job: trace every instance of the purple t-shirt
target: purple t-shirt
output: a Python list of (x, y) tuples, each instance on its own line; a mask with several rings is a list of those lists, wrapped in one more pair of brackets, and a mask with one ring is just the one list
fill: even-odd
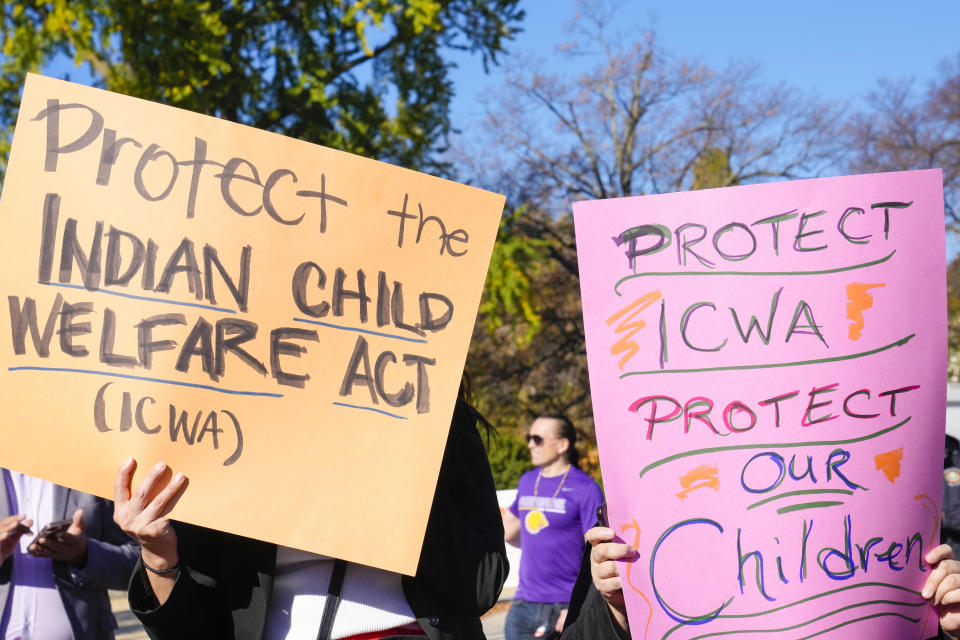
[[(603, 503), (602, 493), (596, 482), (581, 470), (571, 467), (556, 498), (552, 498), (564, 475), (541, 478), (535, 499), (534, 489), (540, 469), (535, 469), (524, 474), (518, 484), (516, 498), (509, 510), (521, 520), (521, 536), (522, 550), (519, 574), (519, 586), (513, 598), (530, 602), (545, 603), (568, 603), (579, 569), (584, 545), (583, 534), (596, 523), (596, 508)], [(534, 507), (538, 507), (540, 512), (534, 512)]]

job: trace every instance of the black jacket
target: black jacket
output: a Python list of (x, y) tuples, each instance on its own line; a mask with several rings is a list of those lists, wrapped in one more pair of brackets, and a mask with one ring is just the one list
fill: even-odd
[(593, 584), (590, 566), (590, 555), (591, 547), (588, 543), (585, 547), (580, 570), (570, 598), (568, 610), (560, 640), (621, 640), (615, 624), (605, 602)]
[[(495, 604), (508, 571), (501, 518), (489, 465), (475, 421), (466, 406), (458, 402), (444, 454), (416, 576), (402, 578), (403, 590), (412, 611), (431, 640), (483, 640), (479, 616)], [(182, 569), (169, 599), (159, 607), (141, 564), (130, 579), (129, 604), (153, 640), (218, 639), (261, 640), (272, 590), (276, 545), (176, 522)]]

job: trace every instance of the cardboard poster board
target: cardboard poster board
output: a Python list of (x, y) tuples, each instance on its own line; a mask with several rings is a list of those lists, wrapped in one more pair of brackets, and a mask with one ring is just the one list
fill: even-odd
[(938, 543), (946, 381), (946, 318), (944, 228), (941, 174), (935, 170), (800, 181), (574, 204), (592, 394), (611, 525), (623, 540), (638, 547), (637, 558), (620, 566), (634, 639), (736, 637), (926, 638), (936, 634), (936, 615), (918, 594), (929, 571), (921, 557)]
[(182, 520), (407, 574), (415, 571), (463, 365), (504, 197), (419, 173), (209, 117), (32, 74), (27, 80), (0, 203), (0, 286), (8, 303), (0, 321), (1, 389), (4, 411), (0, 465), (110, 498), (116, 469), (131, 454), (141, 463), (135, 482), (159, 459), (190, 477), (190, 486), (173, 515)]

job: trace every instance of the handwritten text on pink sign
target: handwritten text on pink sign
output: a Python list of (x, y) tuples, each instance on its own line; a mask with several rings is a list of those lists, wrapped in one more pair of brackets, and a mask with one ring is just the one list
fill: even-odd
[(580, 203), (574, 205), (592, 394), (611, 523), (625, 541), (638, 547), (637, 558), (621, 567), (634, 638), (817, 637), (925, 638), (935, 634), (936, 619), (918, 593), (929, 570), (921, 558), (937, 542), (946, 378), (943, 203), (939, 170), (814, 180)]

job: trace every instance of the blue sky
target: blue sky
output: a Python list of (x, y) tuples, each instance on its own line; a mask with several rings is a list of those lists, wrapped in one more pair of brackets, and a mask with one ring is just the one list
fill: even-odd
[[(700, 0), (648, 1), (633, 0), (620, 3), (618, 25), (625, 34), (654, 26), (665, 49), (675, 56), (693, 58), (711, 66), (722, 67), (732, 61), (759, 62), (765, 78), (772, 83), (783, 82), (829, 99), (858, 101), (882, 78), (912, 78), (922, 85), (934, 77), (940, 60), (960, 55), (960, 0), (938, 0), (865, 2), (861, 0), (811, 0), (789, 3), (772, 1), (740, 0), (721, 2)], [(564, 29), (576, 12), (577, 0), (526, 0), (523, 5), (527, 12), (523, 32), (509, 45), (512, 50), (549, 60), (557, 44), (572, 38)], [(460, 57), (460, 68), (454, 78), (458, 94), (454, 113), (455, 125), (463, 129), (484, 112), (477, 99), (495, 89), (504, 72), (520, 59), (505, 55), (500, 68), (485, 76), (478, 59)]]
[[(618, 26), (625, 35), (654, 26), (661, 44), (671, 55), (693, 59), (717, 68), (736, 61), (760, 63), (764, 78), (773, 83), (783, 82), (828, 99), (855, 102), (876, 86), (880, 78), (912, 78), (922, 86), (935, 77), (939, 61), (960, 55), (960, 0), (922, 0), (912, 3), (888, 0), (867, 3), (861, 0), (807, 0), (802, 3), (749, 0), (734, 0), (724, 3), (702, 0), (626, 0), (619, 3)], [(484, 113), (480, 98), (496, 90), (506, 72), (530, 55), (549, 61), (557, 45), (573, 39), (568, 29), (579, 6), (578, 0), (523, 0), (526, 13), (522, 32), (508, 44), (508, 54), (500, 56), (500, 65), (485, 75), (479, 57), (457, 52), (453, 56), (459, 66), (453, 77), (457, 93), (453, 113), (455, 127), (466, 129)], [(74, 81), (88, 82), (89, 73), (63, 60), (49, 70), (54, 73), (68, 72)]]

